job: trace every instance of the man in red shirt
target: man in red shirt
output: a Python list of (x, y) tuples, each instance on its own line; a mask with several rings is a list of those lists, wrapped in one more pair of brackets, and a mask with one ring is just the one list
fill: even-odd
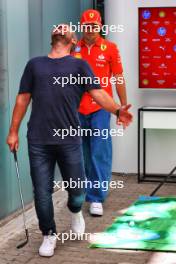
[[(83, 29), (83, 37), (77, 44), (74, 54), (75, 57), (83, 59), (87, 61), (93, 70), (95, 76), (99, 77), (101, 86), (110, 96), (113, 96), (112, 91), (112, 76), (115, 80), (116, 90), (122, 106), (127, 105), (126, 87), (123, 75), (123, 70), (118, 49), (116, 44), (102, 38), (100, 34), (100, 29), (98, 33), (98, 26), (101, 30), (102, 25), (100, 13), (96, 10), (87, 10), (82, 14), (81, 21), (81, 25)], [(83, 137), (83, 143), (85, 166), (87, 179), (92, 182), (92, 186), (88, 185), (86, 199), (90, 204), (90, 214), (99, 216), (103, 215), (103, 208), (102, 204), (108, 194), (107, 187), (105, 191), (102, 186), (110, 181), (111, 177), (112, 157), (112, 146), (111, 137), (110, 135), (105, 139), (101, 136), (91, 136)], [(105, 129), (110, 129), (110, 114), (99, 106), (93, 99), (89, 93), (85, 93), (81, 101), (79, 110), (80, 116), (80, 120), (82, 128), (93, 129), (91, 130), (98, 129), (102, 131)], [(95, 184), (98, 180), (100, 188), (95, 188)]]

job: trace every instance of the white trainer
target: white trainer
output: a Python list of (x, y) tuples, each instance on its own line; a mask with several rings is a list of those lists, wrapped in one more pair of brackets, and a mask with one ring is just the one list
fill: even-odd
[(47, 235), (49, 236), (44, 236), (43, 239), (43, 241), (39, 249), (39, 255), (45, 257), (50, 257), (54, 255), (54, 249), (56, 248), (56, 244), (57, 240), (55, 236), (53, 235)]
[(76, 213), (72, 213), (71, 222), (71, 229), (73, 233), (77, 234), (78, 237), (84, 234), (85, 230), (85, 223), (83, 215), (81, 210), (80, 212)]
[(102, 203), (98, 202), (92, 202), (90, 205), (90, 210), (89, 210), (91, 215), (94, 216), (102, 216), (103, 214), (103, 208)]

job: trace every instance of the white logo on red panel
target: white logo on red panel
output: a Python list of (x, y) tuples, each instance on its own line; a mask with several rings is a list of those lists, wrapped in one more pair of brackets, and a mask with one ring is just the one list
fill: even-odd
[(149, 59), (151, 57), (147, 56), (144, 56), (143, 54), (142, 59)]
[(160, 64), (159, 68), (162, 69), (166, 69), (167, 67), (165, 63), (161, 63), (163, 64)]
[(171, 42), (173, 40), (170, 38), (166, 38), (165, 41), (167, 42)]
[(158, 47), (164, 51), (166, 48), (165, 46), (160, 46)]
[(158, 56), (156, 55), (152, 57), (155, 59), (161, 59), (161, 56)]
[(147, 30), (143, 29), (142, 28), (142, 32), (146, 33), (144, 34), (149, 34), (149, 32)]
[(171, 59), (172, 57), (172, 55), (166, 55), (166, 59)]
[(165, 82), (165, 80), (157, 80), (157, 83), (161, 85), (163, 85)]
[(144, 68), (147, 68), (152, 64), (148, 63), (144, 63), (142, 64)]
[(155, 25), (157, 25), (161, 22), (159, 21), (153, 21), (151, 22)]
[(154, 42), (160, 42), (162, 40), (160, 38), (156, 38), (151, 40)]
[(166, 25), (170, 25), (170, 21), (165, 21), (164, 24)]
[(164, 72), (163, 75), (166, 76), (170, 76), (171, 74), (172, 73)]
[(143, 50), (145, 52), (150, 52), (152, 50), (147, 46), (145, 46)]
[(152, 72), (152, 76), (159, 76), (159, 74), (154, 72)]
[(143, 21), (142, 24), (143, 25), (147, 25), (149, 23), (147, 21)]

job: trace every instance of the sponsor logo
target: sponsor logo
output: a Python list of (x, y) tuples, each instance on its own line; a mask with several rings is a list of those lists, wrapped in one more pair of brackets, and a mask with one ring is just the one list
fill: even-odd
[(105, 58), (103, 54), (102, 54), (98, 56), (99, 61), (100, 60), (104, 60)]
[(144, 34), (149, 34), (147, 30), (143, 29), (142, 28), (142, 32), (146, 33)]
[(147, 21), (143, 21), (142, 24), (143, 25), (147, 25), (149, 23)]
[(151, 57), (143, 55), (142, 58), (143, 59), (149, 59)]
[[(97, 57), (99, 58), (96, 58), (96, 61), (101, 62), (105, 62), (106, 60), (105, 61), (105, 56), (102, 54)], [(104, 67), (104, 65), (103, 63), (101, 67)]]
[(164, 72), (163, 75), (166, 76), (170, 76), (171, 74), (172, 73)]
[(143, 76), (147, 76), (149, 74), (147, 72), (143, 72), (142, 74)]
[(96, 67), (104, 67), (105, 65), (104, 64), (96, 63)]
[(162, 56), (158, 56), (156, 55), (152, 57), (155, 59), (160, 59), (161, 57)]
[(159, 46), (159, 48), (163, 50), (164, 52), (166, 48), (167, 47), (162, 46)]
[(159, 13), (159, 17), (162, 18), (163, 18), (167, 15), (166, 14), (164, 11), (160, 11)]
[(165, 80), (157, 80), (157, 83), (161, 85), (163, 85), (165, 82)]
[(160, 64), (159, 68), (162, 69), (166, 69), (167, 67), (165, 63), (161, 63), (163, 64)]
[(166, 38), (165, 41), (167, 42), (171, 42), (172, 41), (171, 38)]
[(167, 60), (168, 59), (171, 59), (172, 57), (172, 55), (166, 55)]
[(155, 25), (157, 25), (161, 22), (159, 21), (153, 21), (151, 22)]
[(159, 27), (157, 31), (158, 35), (161, 36), (165, 36), (167, 32), (166, 28), (164, 27)]
[(159, 74), (154, 72), (152, 72), (152, 76), (159, 76)]
[(92, 18), (94, 17), (94, 13), (89, 13), (89, 17)]
[(152, 50), (147, 46), (145, 46), (143, 50), (145, 52), (150, 52)]
[(143, 38), (142, 40), (143, 42), (147, 42), (149, 40), (147, 38)]
[(148, 85), (149, 84), (149, 80), (147, 79), (145, 79), (141, 82), (145, 85)]
[(166, 25), (170, 25), (170, 21), (165, 21), (164, 24)]
[(157, 38), (159, 39), (154, 38), (156, 39), (152, 39), (152, 42), (158, 42), (162, 39)]
[(107, 49), (107, 45), (103, 44), (101, 44), (101, 50), (104, 51)]
[(148, 10), (144, 10), (142, 14), (143, 18), (146, 19), (150, 19), (151, 15), (151, 12)]
[(142, 64), (144, 68), (147, 68), (152, 64), (148, 63), (144, 63)]

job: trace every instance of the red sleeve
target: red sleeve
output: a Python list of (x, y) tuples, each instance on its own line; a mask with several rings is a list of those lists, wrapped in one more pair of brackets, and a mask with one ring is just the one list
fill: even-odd
[(116, 74), (121, 74), (123, 73), (123, 69), (121, 61), (120, 54), (118, 48), (116, 44), (112, 43), (111, 46), (111, 63), (110, 61), (111, 66), (111, 70), (114, 76)]

